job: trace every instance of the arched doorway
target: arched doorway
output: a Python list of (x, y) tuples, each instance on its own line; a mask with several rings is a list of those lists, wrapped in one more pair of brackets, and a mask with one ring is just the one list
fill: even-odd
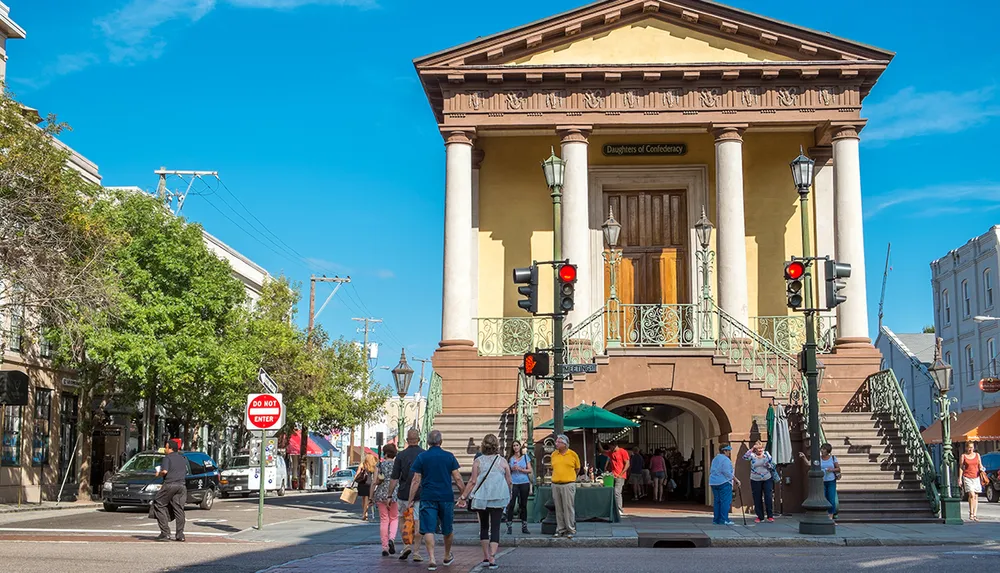
[(669, 465), (668, 478), (673, 481), (664, 502), (654, 503), (650, 488), (644, 489), (645, 495), (635, 495), (630, 483), (625, 492), (626, 506), (649, 508), (687, 506), (693, 509), (712, 502), (706, 492), (707, 474), (711, 460), (718, 447), (720, 435), (730, 430), (728, 420), (720, 420), (711, 404), (704, 404), (704, 397), (685, 396), (678, 393), (661, 392), (619, 396), (609, 401), (604, 408), (638, 423), (640, 427), (600, 433), (598, 437), (602, 443), (615, 442), (627, 448), (638, 447), (644, 459), (644, 466), (648, 469), (650, 456), (661, 450)]

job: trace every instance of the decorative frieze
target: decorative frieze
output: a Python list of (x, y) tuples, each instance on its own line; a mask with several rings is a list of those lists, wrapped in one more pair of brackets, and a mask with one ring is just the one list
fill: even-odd
[(653, 112), (716, 113), (730, 114), (743, 112), (770, 113), (776, 111), (857, 111), (859, 104), (858, 86), (772, 83), (761, 85), (743, 85), (738, 81), (712, 86), (654, 86), (647, 82), (598, 87), (593, 84), (568, 85), (558, 89), (527, 83), (522, 87), (498, 86), (471, 90), (467, 89), (444, 90), (445, 100), (444, 112), (453, 119), (459, 114), (495, 114), (584, 113), (620, 114)]

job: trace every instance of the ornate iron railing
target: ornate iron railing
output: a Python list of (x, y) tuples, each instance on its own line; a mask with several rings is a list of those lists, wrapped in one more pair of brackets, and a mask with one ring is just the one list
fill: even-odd
[[(805, 323), (805, 316), (759, 316), (750, 318), (751, 324), (760, 336), (788, 354), (795, 354), (799, 352), (806, 340)], [(816, 316), (816, 329), (817, 351), (821, 353), (828, 353), (832, 352), (836, 339), (836, 317), (824, 316)]]
[(606, 321), (609, 325), (609, 329), (622, 334), (620, 344), (624, 347), (693, 347), (699, 343), (698, 316), (698, 305), (692, 304), (620, 304), (614, 309), (607, 312)]
[(431, 377), (425, 409), (421, 435), (421, 447), (427, 448), (427, 434), (432, 430), (435, 419), (442, 411), (442, 379), (438, 373), (434, 372)]
[(716, 305), (713, 312), (718, 318), (716, 354), (730, 365), (735, 367), (742, 373), (750, 376), (752, 381), (762, 384), (764, 390), (773, 390), (779, 398), (795, 398), (793, 391), (802, 394), (802, 376), (798, 369), (797, 360), (788, 353), (735, 319)]
[(579, 364), (592, 362), (596, 356), (603, 354), (606, 348), (606, 341), (612, 340), (613, 334), (605, 331), (605, 308), (600, 308), (578, 325), (571, 328), (564, 336), (564, 340), (567, 346), (567, 363)]
[(533, 351), (537, 348), (551, 347), (552, 337), (552, 323), (549, 318), (521, 317), (508, 317), (504, 318), (477, 318), (477, 346), (480, 356), (514, 356)]
[(899, 433), (900, 439), (909, 459), (922, 483), (934, 513), (940, 512), (940, 496), (937, 486), (937, 475), (934, 464), (918, 426), (902, 392), (901, 388), (892, 370), (888, 369), (870, 375), (866, 380), (870, 397), (871, 409), (873, 413), (888, 414), (893, 421)]

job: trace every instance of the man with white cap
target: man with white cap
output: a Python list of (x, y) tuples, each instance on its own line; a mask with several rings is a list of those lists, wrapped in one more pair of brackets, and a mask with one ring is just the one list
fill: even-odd
[(721, 525), (735, 525), (728, 519), (733, 497), (733, 483), (740, 487), (741, 483), (735, 476), (733, 463), (730, 458), (732, 449), (730, 444), (722, 444), (719, 452), (711, 462), (709, 480), (709, 485), (712, 491), (714, 515), (712, 524)]

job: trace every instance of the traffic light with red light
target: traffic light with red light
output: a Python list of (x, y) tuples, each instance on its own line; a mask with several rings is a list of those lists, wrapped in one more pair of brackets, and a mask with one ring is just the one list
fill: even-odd
[(802, 289), (803, 287), (802, 278), (805, 273), (805, 264), (801, 261), (792, 261), (785, 264), (784, 276), (786, 281), (786, 287), (787, 307), (797, 309), (801, 307), (803, 303)]
[(515, 284), (524, 285), (518, 287), (518, 293), (526, 298), (517, 302), (519, 307), (534, 315), (538, 313), (538, 268), (534, 265), (524, 268), (515, 268), (513, 271), (513, 280)]
[(525, 375), (536, 377), (543, 377), (548, 376), (550, 368), (549, 359), (549, 354), (542, 352), (537, 352), (533, 353), (526, 353), (523, 357), (523, 367)]
[(577, 269), (576, 265), (567, 263), (557, 266), (557, 285), (559, 296), (559, 304), (557, 312), (567, 313), (575, 308), (575, 284), (577, 280)]

